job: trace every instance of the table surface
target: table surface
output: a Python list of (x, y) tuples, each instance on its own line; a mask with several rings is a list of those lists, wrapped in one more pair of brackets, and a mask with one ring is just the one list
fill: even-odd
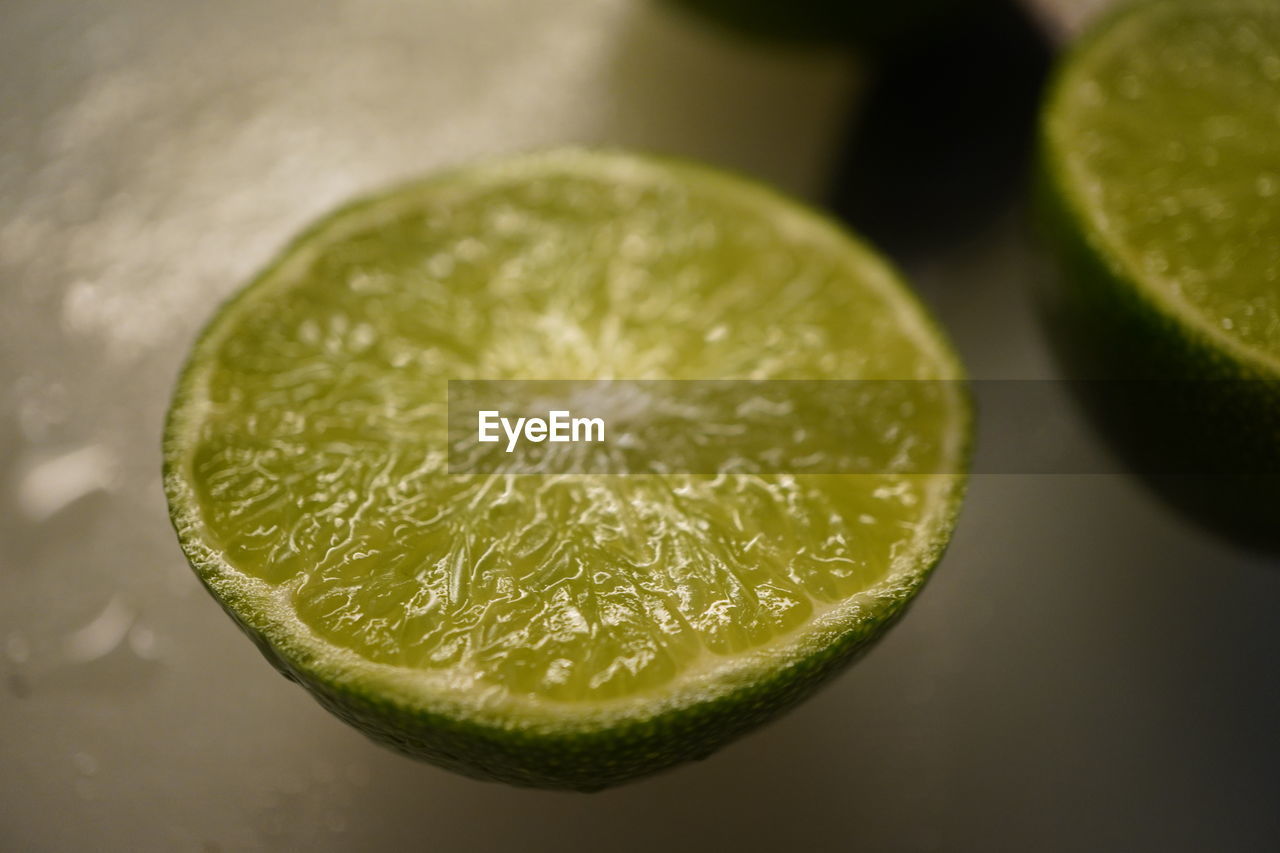
[[(1280, 690), (1277, 681), (1280, 566), (1205, 535), (1125, 476), (977, 476), (949, 556), (909, 616), (864, 660), (801, 709), (706, 761), (596, 796), (525, 791), (463, 779), (375, 747), (273, 672), (199, 587), (172, 537), (159, 481), (159, 434), (169, 392), (184, 352), (212, 310), (304, 224), (347, 197), (450, 162), (555, 143), (611, 143), (690, 155), (761, 177), (806, 198), (822, 198), (868, 66), (839, 54), (784, 51), (737, 41), (661, 5), (621, 0), (523, 0), (519, 3), (259, 0), (202, 3), (6, 1), (0, 17), (0, 644), (0, 850), (628, 850), (852, 848), (870, 850), (1273, 850), (1280, 838)], [(1016, 205), (970, 240), (901, 259), (979, 378), (1041, 378), (1055, 375), (1028, 293), (1032, 266)], [(1088, 3), (1038, 3), (1067, 39)]]

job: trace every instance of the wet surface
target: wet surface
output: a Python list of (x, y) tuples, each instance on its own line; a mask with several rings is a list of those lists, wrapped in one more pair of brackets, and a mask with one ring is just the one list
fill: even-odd
[[(306, 223), (343, 199), (450, 162), (557, 142), (611, 142), (690, 155), (756, 175), (810, 199), (825, 198), (849, 104), (864, 78), (840, 55), (803, 56), (735, 43), (670, 11), (637, 3), (540, 0), (511, 4), (375, 2), (170, 4), (135, 0), (110, 4), (7, 2), (0, 19), (0, 565), (0, 848), (20, 850), (396, 849), (428, 842), (438, 849), (776, 849), (850, 845), (877, 850), (1271, 849), (1280, 831), (1277, 657), (1280, 577), (1275, 565), (1198, 531), (1130, 480), (1119, 476), (978, 477), (949, 556), (913, 611), (867, 659), (795, 714), (700, 764), (592, 798), (477, 784), (372, 746), (274, 673), (200, 588), (175, 543), (160, 487), (159, 434), (169, 392), (185, 350), (213, 308)], [(1016, 205), (944, 250), (900, 257), (979, 378), (1032, 378), (1054, 375), (1031, 304), (1032, 265)]]

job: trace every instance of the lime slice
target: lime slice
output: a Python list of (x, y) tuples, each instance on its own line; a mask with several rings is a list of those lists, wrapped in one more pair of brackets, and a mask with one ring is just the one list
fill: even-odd
[[(521, 784), (594, 789), (699, 756), (797, 701), (881, 632), (919, 589), (947, 543), (963, 490), (963, 475), (460, 475), (446, 473), (446, 384), (449, 379), (960, 379), (962, 369), (920, 306), (879, 258), (827, 221), (766, 189), (701, 167), (624, 154), (569, 150), (465, 168), (347, 207), (316, 225), (215, 317), (196, 346), (178, 386), (165, 433), (166, 490), (180, 542), (201, 580), (279, 669), (308, 688), (327, 707), (382, 743), (468, 774)], [(944, 381), (938, 418), (911, 420), (903, 442), (930, 442), (950, 461), (942, 471), (964, 470), (970, 414), (962, 383)]]
[[(1130, 433), (1120, 439), (1140, 453), (1145, 470), (1173, 476), (1181, 472), (1280, 471), (1280, 407), (1276, 381), (1280, 379), (1280, 5), (1270, 0), (1165, 0), (1134, 4), (1103, 20), (1065, 59), (1044, 112), (1042, 196), (1064, 283), (1059, 306), (1070, 361), (1091, 377), (1180, 380), (1160, 420), (1136, 410), (1112, 412), (1109, 418)], [(1275, 484), (1269, 474), (1232, 495), (1193, 484), (1207, 506), (1250, 527), (1274, 527)]]

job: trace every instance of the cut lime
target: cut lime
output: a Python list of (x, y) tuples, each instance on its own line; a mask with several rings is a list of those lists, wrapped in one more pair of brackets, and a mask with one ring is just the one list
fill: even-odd
[[(1178, 413), (1159, 422), (1139, 411), (1112, 411), (1109, 418), (1131, 434), (1120, 438), (1141, 457), (1140, 464), (1176, 485), (1182, 472), (1280, 471), (1280, 236), (1280, 5), (1270, 0), (1163, 0), (1134, 4), (1103, 20), (1065, 59), (1043, 115), (1042, 199), (1065, 283), (1059, 307), (1072, 363), (1092, 377), (1184, 381), (1161, 411)], [(1277, 484), (1270, 475), (1216, 490), (1192, 481), (1181, 498), (1201, 496), (1206, 507), (1248, 528), (1276, 529)]]
[[(623, 154), (568, 150), (458, 170), (345, 208), (313, 227), (214, 318), (193, 351), (172, 404), (165, 439), (166, 489), (181, 544), (200, 578), (278, 668), (311, 690), (324, 705), (380, 742), (465, 773), (522, 784), (594, 789), (702, 755), (798, 700), (881, 632), (918, 590), (948, 541), (964, 484), (961, 475), (755, 476), (456, 475), (446, 473), (446, 382), (451, 379), (960, 379), (962, 369), (921, 307), (879, 258), (821, 217), (759, 186), (697, 166)], [(939, 418), (911, 420), (901, 440), (940, 447), (948, 471), (963, 470), (971, 415), (961, 383), (945, 381)]]

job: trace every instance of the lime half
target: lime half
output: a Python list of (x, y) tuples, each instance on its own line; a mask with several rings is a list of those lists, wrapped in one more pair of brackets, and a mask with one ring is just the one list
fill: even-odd
[[(1126, 410), (1123, 398), (1108, 401), (1105, 414), (1144, 470), (1174, 486), (1179, 503), (1193, 500), (1229, 526), (1276, 535), (1275, 509), (1280, 503), (1280, 283), (1280, 5), (1270, 0), (1160, 0), (1132, 4), (1103, 20), (1066, 58), (1044, 109), (1042, 198), (1064, 283), (1059, 307), (1068, 356), (1079, 371), (1096, 378), (1169, 381), (1171, 398), (1153, 406), (1152, 394), (1141, 395), (1148, 411)], [(1256, 471), (1265, 475), (1218, 483), (1182, 476), (1186, 473)]]
[[(880, 633), (914, 596), (947, 544), (965, 481), (959, 474), (782, 475), (458, 475), (445, 468), (448, 379), (961, 379), (957, 360), (920, 306), (880, 258), (824, 219), (765, 188), (702, 167), (625, 154), (567, 150), (465, 168), (346, 207), (313, 227), (215, 317), (193, 350), (172, 404), (165, 437), (166, 490), (179, 539), (198, 576), (271, 661), (331, 710), (378, 741), (467, 774), (520, 784), (595, 789), (703, 755), (800, 699)], [(900, 441), (939, 447), (947, 471), (964, 470), (971, 416), (961, 382), (944, 381), (938, 418), (909, 420)]]

